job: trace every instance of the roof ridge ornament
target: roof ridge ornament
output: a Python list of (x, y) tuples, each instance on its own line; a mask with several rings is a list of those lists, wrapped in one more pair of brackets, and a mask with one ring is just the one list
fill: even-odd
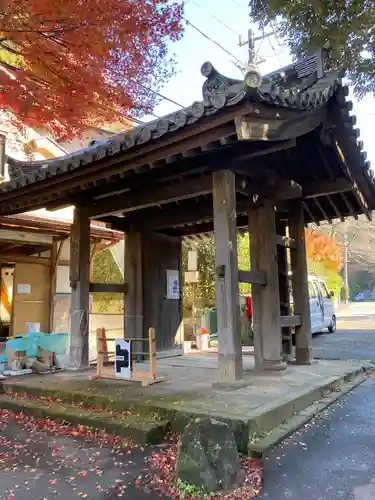
[(203, 85), (202, 90), (203, 100), (205, 107), (212, 107), (216, 109), (220, 109), (227, 105), (233, 105), (237, 103), (245, 96), (247, 89), (243, 80), (239, 80), (227, 77), (218, 72), (211, 62), (205, 62), (201, 67), (201, 73), (206, 79)]

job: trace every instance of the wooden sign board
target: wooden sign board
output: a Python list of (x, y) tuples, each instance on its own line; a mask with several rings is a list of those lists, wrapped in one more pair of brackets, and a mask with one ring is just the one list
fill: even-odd
[(132, 374), (131, 351), (131, 341), (127, 341), (123, 339), (117, 339), (115, 342), (115, 377), (123, 379), (131, 379)]

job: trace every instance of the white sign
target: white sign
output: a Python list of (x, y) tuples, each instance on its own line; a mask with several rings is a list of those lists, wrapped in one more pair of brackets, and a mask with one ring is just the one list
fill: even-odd
[(130, 379), (132, 371), (131, 368), (131, 342), (123, 339), (117, 339), (115, 342), (115, 376), (119, 378), (126, 379)]
[(188, 283), (198, 283), (199, 281), (199, 272), (197, 271), (186, 271), (185, 274), (185, 282)]
[(31, 285), (29, 284), (18, 284), (17, 289), (18, 294), (30, 294), (31, 292)]
[(189, 250), (188, 253), (188, 271), (197, 271), (198, 267), (198, 254), (197, 250)]
[(180, 294), (179, 275), (179, 271), (177, 270), (167, 270), (167, 299), (180, 299)]

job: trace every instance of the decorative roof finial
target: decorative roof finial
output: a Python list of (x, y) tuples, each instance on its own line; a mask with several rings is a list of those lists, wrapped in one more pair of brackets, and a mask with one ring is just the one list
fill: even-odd
[(219, 109), (227, 105), (231, 105), (237, 103), (246, 94), (245, 86), (243, 81), (228, 78), (219, 73), (210, 62), (205, 62), (201, 68), (201, 74), (208, 79), (204, 82), (202, 90), (204, 105), (208, 107), (210, 106)]

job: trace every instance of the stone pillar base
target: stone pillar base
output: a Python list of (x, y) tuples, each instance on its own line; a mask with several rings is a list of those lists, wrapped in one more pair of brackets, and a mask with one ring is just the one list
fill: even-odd
[(230, 355), (219, 354), (218, 353), (219, 377), (219, 383), (231, 383), (243, 380), (242, 354), (240, 355), (242, 356)]
[(313, 361), (312, 350), (310, 347), (304, 347), (306, 348), (301, 347), (297, 347), (296, 350), (296, 364), (299, 365), (311, 365)]
[(276, 361), (270, 360), (263, 360), (262, 365), (259, 371), (263, 371), (274, 372), (283, 371), (287, 368), (288, 364), (286, 362), (279, 360), (274, 360)]

